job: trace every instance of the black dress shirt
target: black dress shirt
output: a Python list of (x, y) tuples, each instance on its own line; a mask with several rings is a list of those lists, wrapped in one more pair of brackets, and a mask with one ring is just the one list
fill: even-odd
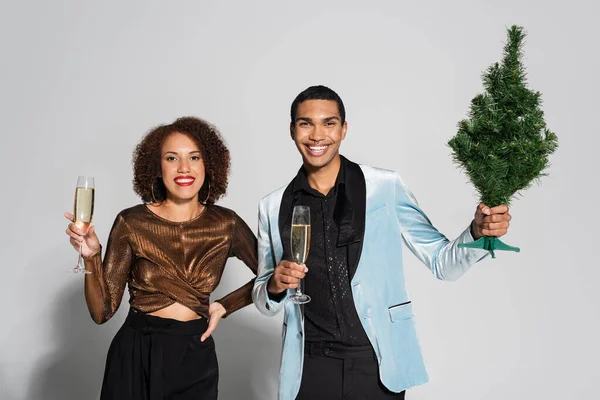
[(300, 170), (293, 182), (294, 205), (310, 206), (311, 222), (311, 238), (310, 249), (306, 264), (309, 270), (303, 281), (303, 291), (311, 297), (311, 302), (304, 305), (305, 328), (305, 341), (318, 342), (339, 343), (350, 346), (370, 346), (368, 338), (362, 326), (356, 311), (352, 295), (348, 262), (348, 245), (338, 245), (339, 228), (334, 220), (334, 213), (338, 199), (345, 194), (346, 159), (341, 158), (341, 166), (334, 186), (326, 196), (310, 187), (304, 168)]

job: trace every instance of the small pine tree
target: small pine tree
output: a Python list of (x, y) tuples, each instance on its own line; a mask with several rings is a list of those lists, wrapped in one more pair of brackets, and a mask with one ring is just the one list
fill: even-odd
[[(529, 187), (535, 181), (539, 182), (549, 164), (548, 158), (558, 147), (557, 136), (547, 128), (541, 108), (541, 93), (528, 89), (525, 69), (522, 62), (523, 53), (522, 48), (525, 35), (523, 27), (513, 26), (508, 29), (508, 40), (504, 48), (504, 56), (502, 62), (492, 64), (482, 76), (485, 92), (477, 95), (472, 101), (468, 119), (459, 122), (457, 134), (447, 143), (453, 151), (453, 160), (464, 170), (476, 189), (482, 202), (491, 207), (503, 204), (509, 205), (516, 193)], [(518, 248), (506, 245), (496, 238), (485, 237), (461, 247), (481, 248), (489, 250), (494, 258), (494, 249), (519, 251)]]

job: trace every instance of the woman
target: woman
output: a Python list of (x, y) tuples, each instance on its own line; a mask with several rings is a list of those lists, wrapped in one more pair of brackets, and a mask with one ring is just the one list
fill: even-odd
[(221, 318), (251, 303), (252, 281), (221, 299), (209, 304), (209, 296), (219, 283), (227, 258), (237, 256), (256, 274), (257, 268), (256, 237), (242, 219), (232, 211), (213, 204), (226, 192), (230, 161), (229, 154), (216, 128), (197, 118), (184, 117), (169, 125), (157, 127), (145, 136), (134, 152), (134, 189), (144, 203), (122, 211), (117, 216), (110, 234), (103, 260), (101, 256), (101, 247), (93, 225), (86, 233), (73, 223), (73, 214), (64, 214), (71, 222), (66, 231), (75, 250), (81, 245), (86, 269), (92, 272), (85, 276), (85, 295), (88, 308), (94, 321), (100, 325), (111, 318), (118, 309), (126, 283), (129, 287), (130, 310), (125, 322), (114, 338), (108, 353), (101, 395), (102, 400), (217, 399), (218, 369), (212, 334)]

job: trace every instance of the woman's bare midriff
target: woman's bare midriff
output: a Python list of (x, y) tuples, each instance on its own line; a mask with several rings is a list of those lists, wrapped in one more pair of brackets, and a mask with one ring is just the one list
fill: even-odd
[(202, 318), (202, 317), (197, 314), (193, 311), (187, 307), (179, 303), (176, 302), (166, 307), (148, 314), (162, 318), (167, 318), (185, 322)]

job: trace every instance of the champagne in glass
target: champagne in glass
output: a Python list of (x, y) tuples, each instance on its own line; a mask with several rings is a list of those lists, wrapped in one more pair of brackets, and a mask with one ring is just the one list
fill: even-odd
[[(77, 227), (84, 231), (84, 235), (86, 234), (91, 224), (94, 210), (94, 178), (92, 177), (79, 176), (78, 179), (75, 193), (74, 206), (74, 222)], [(72, 273), (79, 273), (88, 274), (92, 272), (86, 270), (83, 262), (82, 253), (82, 244), (80, 244), (77, 266), (72, 269)]]
[[(310, 248), (310, 209), (306, 206), (295, 206), (293, 211), (291, 233), (291, 250), (293, 261), (298, 264), (305, 264)], [(290, 301), (297, 304), (304, 304), (310, 302), (311, 298), (307, 295), (302, 293), (299, 283), (295, 293), (289, 297)]]
[(291, 234), (292, 246), (291, 245), (292, 252), (293, 261), (299, 264), (304, 264), (306, 261), (310, 247), (310, 232), (311, 228), (310, 225), (305, 225), (297, 224), (292, 226), (292, 232)]

